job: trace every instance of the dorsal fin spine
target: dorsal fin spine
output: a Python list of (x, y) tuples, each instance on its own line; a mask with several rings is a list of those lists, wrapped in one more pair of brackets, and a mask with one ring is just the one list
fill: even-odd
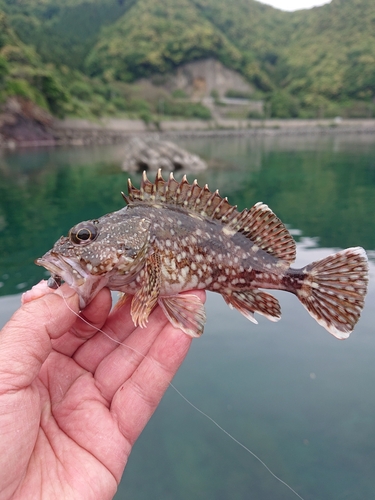
[(216, 207), (211, 216), (212, 219), (216, 218), (215, 217), (215, 215), (219, 214), (222, 206), (227, 200), (227, 198), (222, 198), (218, 205)]
[(235, 206), (230, 206), (230, 208), (223, 214), (222, 219), (224, 222), (228, 222), (229, 221), (231, 216), (232, 216), (233, 212), (235, 212), (237, 208), (236, 204)]
[(126, 203), (129, 204), (130, 202), (130, 198), (123, 193), (125, 192), (121, 192), (121, 194)]
[[(210, 197), (208, 199), (203, 209), (206, 213), (207, 211), (210, 207), (211, 206), (213, 201), (215, 197), (218, 193), (217, 189), (216, 191), (212, 193)], [(208, 190), (208, 186), (206, 184), (207, 188)]]

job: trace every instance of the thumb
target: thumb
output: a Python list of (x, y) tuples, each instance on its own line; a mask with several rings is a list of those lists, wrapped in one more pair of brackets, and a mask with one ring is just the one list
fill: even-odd
[(52, 350), (51, 339), (59, 338), (71, 327), (76, 319), (74, 312), (78, 312), (78, 297), (74, 291), (64, 284), (60, 293), (50, 293), (22, 305), (0, 332), (0, 390), (17, 390), (31, 384), (38, 374), (42, 365)]

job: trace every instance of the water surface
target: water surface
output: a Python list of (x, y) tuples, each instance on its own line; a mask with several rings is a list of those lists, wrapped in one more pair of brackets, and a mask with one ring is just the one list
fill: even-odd
[[(203, 337), (193, 342), (193, 347), (173, 383), (185, 396), (264, 460), (271, 469), (307, 500), (356, 499), (372, 498), (375, 487), (375, 368), (375, 310), (374, 264), (371, 260), (371, 282), (365, 310), (355, 331), (347, 342), (339, 342), (317, 325), (293, 296), (277, 292), (284, 318), (276, 324), (261, 318), (257, 327), (226, 306), (220, 296), (210, 293), (207, 303), (208, 321)], [(202, 138), (178, 139), (178, 143), (202, 155), (216, 166), (197, 176), (200, 184), (208, 183), (242, 208), (258, 201), (266, 202), (290, 228), (298, 243), (297, 267), (345, 247), (360, 245), (375, 259), (375, 140), (367, 136), (317, 137)], [(109, 148), (32, 150), (4, 153), (0, 160), (0, 296), (0, 318), (1, 324), (19, 304), (18, 294), (45, 276), (44, 271), (33, 264), (33, 260), (48, 250), (56, 239), (78, 221), (99, 216), (123, 206), (120, 191), (126, 189), (127, 175), (119, 170), (124, 145)], [(293, 494), (277, 481), (253, 458), (189, 405), (171, 388), (134, 448), (116, 499), (133, 500), (166, 499), (245, 500), (294, 499)], [(132, 175), (133, 183), (139, 183), (139, 175)]]

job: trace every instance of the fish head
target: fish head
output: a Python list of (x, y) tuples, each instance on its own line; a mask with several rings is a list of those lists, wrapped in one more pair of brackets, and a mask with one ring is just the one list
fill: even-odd
[(56, 288), (64, 281), (78, 293), (80, 300), (80, 309), (84, 308), (95, 296), (100, 289), (114, 282), (118, 288), (133, 280), (135, 276), (142, 268), (148, 251), (150, 234), (150, 221), (143, 217), (127, 216), (126, 207), (121, 210), (104, 216), (98, 219), (81, 222), (70, 229), (68, 236), (62, 236), (47, 253), (35, 261), (36, 264), (44, 267), (52, 274), (47, 284), (51, 287)]

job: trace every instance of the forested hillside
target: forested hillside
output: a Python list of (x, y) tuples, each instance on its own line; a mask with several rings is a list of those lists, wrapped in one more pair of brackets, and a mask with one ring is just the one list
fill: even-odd
[(256, 95), (267, 102), (267, 114), (277, 117), (372, 116), (375, 112), (375, 0), (337, 0), (318, 8), (290, 13), (282, 12), (252, 0), (91, 0), (0, 0), (0, 98), (19, 92), (48, 108), (54, 113), (79, 115), (124, 112), (153, 113), (152, 103), (139, 100), (133, 91), (131, 83), (142, 77), (150, 77), (172, 72), (183, 63), (209, 57), (217, 58), (227, 67), (239, 71), (256, 90)]
[(164, 73), (172, 70), (183, 62), (209, 57), (214, 57), (218, 59), (225, 65), (239, 69), (241, 68), (241, 52), (228, 40), (226, 36), (207, 19), (201, 15), (199, 11), (190, 0), (165, 0), (158, 2), (151, 0), (139, 0), (132, 8), (114, 24), (102, 30), (96, 45), (89, 55), (86, 61), (86, 67), (89, 74), (94, 75), (101, 75), (105, 73), (108, 77), (124, 81), (131, 81), (135, 78), (146, 77), (156, 73)]
[(9, 96), (20, 96), (29, 99), (42, 107), (46, 108), (56, 115), (63, 114), (63, 107), (67, 100), (67, 95), (59, 78), (56, 72), (41, 61), (41, 59), (32, 46), (23, 44), (9, 25), (8, 21), (4, 13), (0, 11), (0, 99), (4, 100)]
[[(306, 107), (313, 106), (324, 109), (334, 108), (335, 103), (345, 103), (352, 108), (354, 114), (365, 114), (366, 103), (374, 102), (375, 92), (375, 3), (371, 0), (333, 0), (333, 2), (318, 9), (313, 9), (307, 16), (300, 12), (294, 13), (292, 19), (295, 26), (287, 46), (280, 53), (278, 85), (299, 98)], [(366, 108), (370, 111), (371, 107)]]
[(0, 0), (0, 6), (7, 14), (11, 25), (25, 44), (33, 45), (42, 58), (57, 65), (66, 65), (75, 69), (83, 69), (83, 63), (92, 46), (96, 43), (98, 34), (103, 26), (112, 24), (125, 13), (137, 0), (30, 0), (24, 1)]

